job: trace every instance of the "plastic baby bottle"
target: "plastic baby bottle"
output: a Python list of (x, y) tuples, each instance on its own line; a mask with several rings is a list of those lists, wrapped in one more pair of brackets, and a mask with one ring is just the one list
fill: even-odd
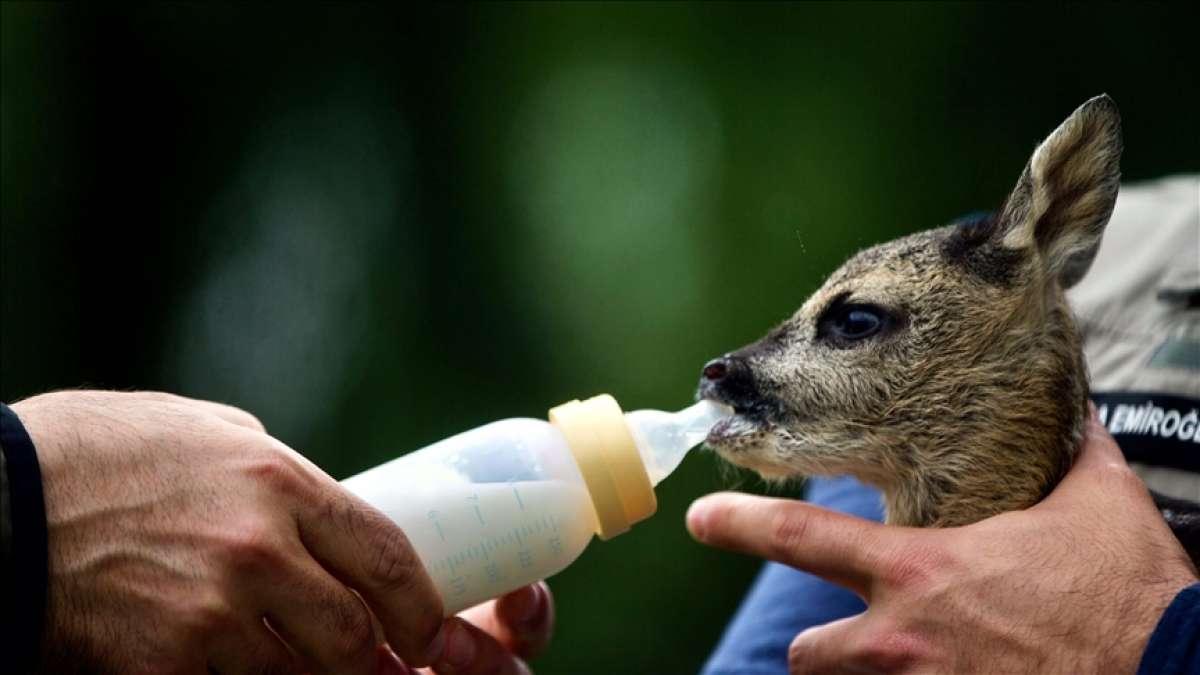
[(392, 518), (405, 532), (444, 600), (446, 616), (561, 571), (579, 556), (595, 534), (605, 540), (622, 533), (657, 510), (654, 487), (679, 465), (687, 451), (702, 441), (713, 424), (732, 413), (726, 406), (704, 401), (676, 413), (645, 410), (624, 414), (610, 395), (567, 403), (550, 410), (549, 421), (521, 418), (507, 419), (467, 431), (344, 480), (342, 485)]

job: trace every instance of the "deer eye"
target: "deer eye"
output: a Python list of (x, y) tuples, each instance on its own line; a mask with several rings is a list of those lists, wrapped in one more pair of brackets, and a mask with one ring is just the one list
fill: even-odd
[(864, 306), (848, 306), (834, 317), (830, 327), (843, 339), (860, 340), (875, 334), (881, 328), (883, 321), (877, 311), (872, 308)]
[(820, 320), (818, 326), (818, 336), (823, 337), (835, 346), (846, 348), (877, 334), (886, 326), (889, 317), (879, 307), (857, 304), (835, 304)]

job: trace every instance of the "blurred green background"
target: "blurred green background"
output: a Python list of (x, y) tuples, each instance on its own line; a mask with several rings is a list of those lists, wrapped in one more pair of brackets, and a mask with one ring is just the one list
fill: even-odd
[[(1200, 168), (1195, 11), (1161, 5), (668, 5), (297, 6), (3, 4), (2, 11), (0, 399), (8, 401), (58, 387), (158, 388), (232, 403), (255, 412), (274, 433), (339, 478), (469, 427), (508, 416), (539, 416), (559, 401), (610, 391), (627, 409), (686, 405), (705, 360), (754, 339), (788, 314), (857, 248), (999, 204), (1036, 142), (1088, 96), (1108, 91), (1124, 113), (1127, 180)], [(544, 673), (691, 673), (700, 666), (759, 564), (693, 544), (681, 524), (689, 500), (724, 486), (760, 491), (758, 479), (722, 469), (713, 456), (699, 451), (660, 489), (660, 514), (613, 542), (593, 545), (578, 563), (554, 579), (560, 618), (556, 641), (534, 665)]]

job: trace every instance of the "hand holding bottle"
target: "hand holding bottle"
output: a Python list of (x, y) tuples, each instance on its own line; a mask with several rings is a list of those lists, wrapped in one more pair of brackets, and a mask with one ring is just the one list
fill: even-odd
[[(439, 673), (520, 672), (524, 665), (507, 648), (528, 654), (547, 637), (552, 615), (546, 590), (534, 591), (532, 617), (520, 610), (520, 593), (471, 611), (491, 634), (455, 618), (443, 623), (441, 601), (402, 531), (295, 452), (267, 435), (254, 416), (227, 406), (163, 394), (76, 391), (33, 397), (12, 406), (35, 444), (41, 465), (49, 534), (49, 586), (43, 670), (67, 673), (85, 669), (135, 673), (153, 671), (368, 673), (406, 670), (388, 648), (377, 649), (376, 625), (396, 653), (411, 665), (437, 664)], [(458, 650), (473, 649), (466, 659)]]

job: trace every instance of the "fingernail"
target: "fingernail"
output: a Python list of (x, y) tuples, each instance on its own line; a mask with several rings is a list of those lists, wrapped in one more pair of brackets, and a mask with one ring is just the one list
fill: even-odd
[(518, 675), (532, 675), (532, 672), (529, 667), (522, 659), (518, 658), (514, 658), (515, 667)]
[(472, 664), (476, 655), (476, 647), (474, 639), (469, 630), (462, 625), (453, 630), (447, 641), (446, 648), (440, 661), (443, 665), (456, 670), (463, 669)]
[(443, 653), (446, 642), (446, 625), (443, 621), (435, 637), (428, 646), (425, 652), (425, 663), (430, 664), (440, 659)]
[(687, 512), (686, 517), (686, 524), (688, 529), (695, 538), (701, 540), (705, 539), (706, 523), (708, 511), (708, 507), (705, 503), (708, 498), (701, 498), (692, 503)]
[(534, 584), (519, 590), (510, 596), (509, 603), (513, 617), (521, 624), (530, 624), (536, 619), (543, 608), (544, 602), (544, 597), (538, 586)]

